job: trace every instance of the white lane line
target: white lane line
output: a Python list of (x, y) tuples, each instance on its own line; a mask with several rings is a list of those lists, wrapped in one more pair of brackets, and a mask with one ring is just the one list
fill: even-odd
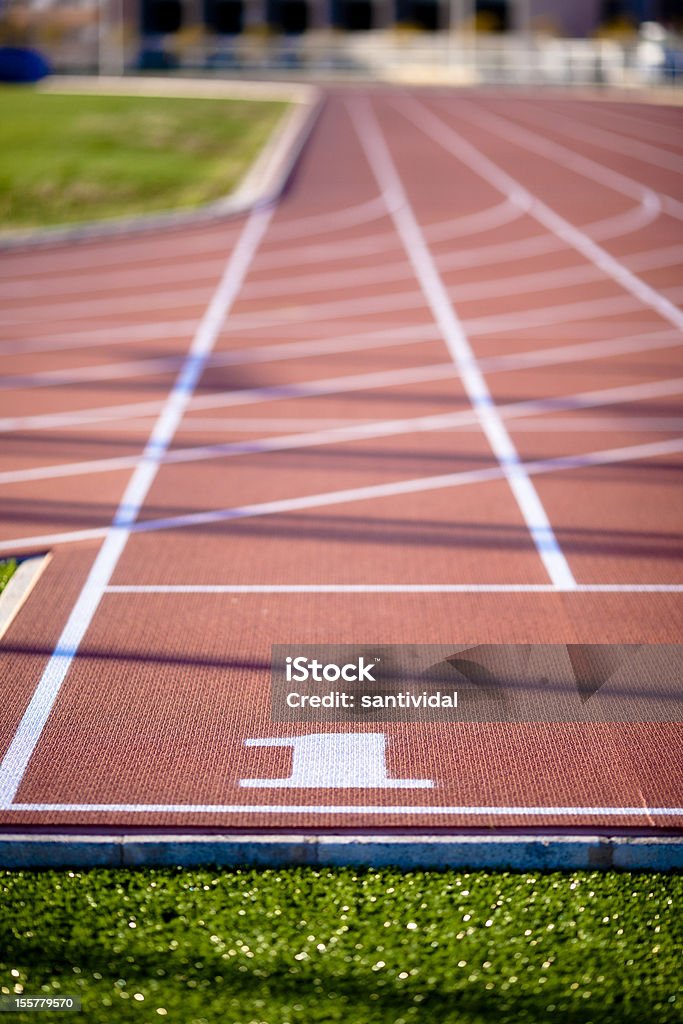
[[(20, 341), (0, 343), (0, 355), (23, 354), (34, 351), (65, 350), (85, 347), (89, 348), (104, 346), (118, 347), (122, 345), (146, 340), (165, 339), (191, 335), (195, 325), (191, 319), (171, 322), (110, 327), (52, 335), (47, 338), (27, 338)], [(664, 247), (646, 250), (624, 257), (624, 261), (632, 271), (639, 271), (664, 268), (675, 265), (683, 259), (683, 245), (670, 245)], [(440, 270), (447, 270), (449, 261), (455, 259), (458, 266), (467, 266), (468, 255), (456, 252), (442, 258), (436, 257)], [(544, 242), (549, 238), (555, 249), (562, 243), (550, 236), (536, 236)], [(395, 328), (399, 331), (415, 330), (411, 328)], [(370, 332), (357, 337), (372, 337)], [(276, 349), (274, 345), (264, 347), (271, 350)]]
[[(600, 416), (562, 417), (522, 420), (515, 419), (514, 428), (515, 433), (520, 431), (541, 433), (545, 431), (603, 433), (641, 432), (676, 433), (683, 431), (683, 417), (668, 416), (634, 415), (629, 416), (607, 412)], [(185, 418), (182, 425), (182, 434), (214, 432), (269, 435), (284, 428), (292, 432), (300, 432), (384, 422), (379, 416), (370, 421), (356, 417), (305, 418), (291, 417), (228, 417), (217, 417)], [(450, 429), (465, 433), (477, 433), (481, 430), (476, 422), (457, 422), (450, 425)], [(148, 421), (143, 419), (126, 423), (129, 428), (144, 429)], [(83, 466), (87, 467), (87, 463), (74, 463)]]
[[(613, 132), (616, 128), (624, 139), (632, 141), (648, 138), (655, 143), (666, 144), (673, 147), (665, 151), (675, 156), (676, 146), (680, 150), (683, 145), (683, 138), (678, 144), (671, 130), (672, 126), (661, 124), (657, 128), (653, 119), (640, 117), (615, 110), (615, 105), (611, 104), (609, 109), (600, 108), (596, 109), (592, 104), (588, 110), (585, 105), (581, 105), (578, 109), (574, 108), (574, 113), (584, 115), (589, 112), (593, 115), (598, 114), (598, 122), (591, 120), (587, 123), (597, 127), (604, 127), (604, 122), (600, 122), (599, 114), (603, 113), (606, 117)], [(619, 121), (626, 121), (631, 126), (630, 131), (625, 127), (619, 130), (615, 123)]]
[[(469, 120), (474, 120), (481, 125), (485, 125), (486, 121), (499, 123), (498, 132), (525, 149), (535, 151), (541, 155), (587, 178), (593, 182), (597, 181), (611, 189), (636, 200), (661, 209), (662, 201), (671, 199), (626, 175), (578, 153), (574, 150), (539, 135), (535, 132), (503, 118), (479, 106), (475, 113), (468, 109), (466, 100), (459, 112)], [(496, 167), (499, 174), (505, 173)], [(477, 152), (481, 159), (487, 159)]]
[(111, 585), (106, 588), (107, 594), (167, 594), (180, 595), (203, 594), (209, 595), (266, 593), (273, 594), (309, 593), (386, 593), (390, 594), (471, 593), (537, 593), (542, 594), (567, 593), (683, 593), (683, 584), (651, 584), (643, 583), (621, 584), (578, 584), (567, 587), (547, 584), (383, 584), (360, 583), (356, 584), (261, 584), (247, 585), (231, 584), (175, 585), (153, 584), (129, 584)]
[[(262, 290), (255, 288), (251, 294), (241, 295), (241, 299), (252, 301), (257, 298), (287, 296), (289, 304), (235, 314), (231, 329), (236, 330), (255, 321), (262, 323), (278, 323), (293, 316), (309, 318), (310, 312), (326, 316), (339, 313), (353, 315), (357, 312), (380, 312), (398, 308), (414, 308), (420, 305), (420, 293), (380, 292), (365, 298), (345, 298), (315, 302), (301, 297), (313, 294), (345, 291), (366, 284), (394, 283), (411, 278), (413, 270), (408, 262), (398, 262), (369, 269), (326, 272), (276, 283)], [(519, 274), (463, 286), (450, 286), (446, 291), (455, 302), (472, 302), (509, 295), (535, 294), (605, 280), (598, 267), (584, 264), (555, 270), (544, 270), (528, 274)], [(105, 299), (85, 300), (81, 302), (34, 304), (19, 316), (5, 315), (5, 326), (27, 325), (36, 321), (44, 322), (45, 316), (70, 319), (112, 314), (112, 297)], [(201, 296), (204, 304), (210, 290), (206, 287), (190, 292), (174, 291), (172, 295), (148, 293), (139, 297), (116, 300), (116, 314), (186, 306), (185, 295)], [(449, 262), (462, 263), (462, 253), (456, 253), (454, 259), (436, 259), (440, 272), (449, 269)], [(114, 335), (116, 326), (109, 329)]]
[[(139, 522), (135, 526), (136, 533), (205, 525), (267, 515), (273, 515), (313, 508), (415, 493), (504, 479), (508, 479), (508, 466), (502, 465), (481, 469), (392, 482), (387, 484), (373, 485), (305, 496), (291, 499), (283, 499), (241, 507), (213, 510)], [(683, 437), (669, 440), (609, 449), (575, 456), (563, 456), (523, 463), (525, 476), (565, 471), (656, 457), (683, 451)], [(570, 589), (575, 582), (573, 576), (559, 576), (551, 582)]]
[[(478, 422), (475, 413), (468, 409), (457, 412), (391, 420), (357, 421), (351, 424), (329, 424), (323, 419), (314, 433), (298, 433), (260, 439), (249, 442), (221, 442), (169, 451), (162, 458), (163, 464), (192, 461), (326, 444), (466, 426)], [(657, 341), (657, 335), (638, 335), (634, 337), (538, 350), (514, 355), (485, 358), (479, 361), (479, 367), (497, 373), (586, 359), (603, 358), (610, 355), (677, 347), (683, 344), (683, 335), (660, 332), (666, 336)], [(140, 461), (140, 455), (131, 455), (48, 465), (0, 472), (0, 486), (14, 483), (115, 471), (133, 467)], [(592, 392), (584, 392), (576, 395), (519, 403), (504, 403), (497, 407), (504, 418), (570, 408), (590, 407)], [(614, 389), (620, 398), (642, 394), (648, 397), (663, 394), (678, 393), (680, 381), (663, 381), (663, 392), (653, 383)], [(282, 427), (283, 421), (276, 419), (268, 421), (266, 426)], [(183, 430), (192, 429), (195, 421), (185, 419)], [(228, 429), (227, 421), (218, 421), (219, 429)], [(601, 403), (606, 392), (596, 392)], [(602, 422), (597, 429), (604, 430), (606, 425)]]
[(176, 319), (169, 321), (156, 321), (152, 323), (127, 324), (102, 327), (93, 329), (81, 329), (64, 333), (51, 333), (44, 337), (34, 336), (0, 343), (0, 354), (9, 355), (40, 351), (61, 351), (79, 348), (89, 348), (103, 346), (118, 346), (139, 342), (179, 338), (189, 342), (196, 328), (196, 319)]
[(582, 229), (596, 241), (608, 241), (618, 239), (641, 230), (657, 220), (661, 213), (662, 207), (658, 197), (653, 193), (646, 193), (635, 207), (603, 219), (599, 221), (581, 225)]
[[(361, 350), (401, 347), (439, 339), (441, 334), (433, 324), (420, 325), (378, 330), (309, 341), (283, 342), (267, 345), (259, 345), (213, 353), (207, 363), (207, 368), (271, 362)], [(54, 371), (39, 371), (33, 374), (9, 375), (0, 380), (0, 390), (21, 387), (45, 387), (122, 377), (137, 377), (176, 370), (183, 360), (182, 354), (169, 356), (72, 368)]]
[(623, 153), (639, 161), (670, 170), (676, 173), (683, 173), (683, 157), (649, 144), (641, 140), (627, 139), (613, 131), (577, 120), (563, 112), (552, 110), (550, 118), (528, 103), (517, 101), (515, 105), (515, 114), (543, 128), (556, 131), (565, 137), (570, 137), (612, 152)]
[[(516, 134), (519, 141), (523, 136), (522, 146), (533, 149), (560, 164), (571, 168), (591, 180), (603, 181), (608, 187), (627, 195), (637, 198), (639, 194), (649, 193), (669, 215), (683, 220), (683, 202), (669, 195), (651, 189), (634, 179), (626, 176), (598, 162), (583, 156), (568, 148), (539, 135), (537, 133), (512, 122), (504, 121), (504, 125), (509, 125), (511, 134)], [(502, 120), (489, 112), (486, 116)]]
[[(425, 231), (433, 241), (464, 236), (481, 232), (500, 226), (518, 218), (519, 212), (508, 203), (504, 201), (493, 206), (444, 220), (440, 219), (426, 226)], [(392, 232), (381, 232), (370, 235), (365, 235), (362, 239), (338, 240), (341, 247), (353, 246), (355, 242), (376, 244), (391, 240)], [(264, 249), (257, 259), (257, 270), (273, 255), (277, 255), (270, 249)], [(379, 206), (379, 216), (386, 216), (386, 208), (380, 196), (371, 201)], [(286, 255), (291, 255), (294, 262), (298, 259), (299, 248), (290, 246)], [(312, 232), (300, 232), (307, 236)], [(278, 225), (273, 226), (274, 233)], [(280, 257), (285, 254), (277, 253)]]
[[(171, 263), (158, 267), (153, 263), (134, 270), (103, 272), (99, 269), (88, 273), (87, 267), (75, 277), (72, 270), (61, 271), (61, 267), (38, 283), (34, 274), (0, 282), (0, 294), (15, 298), (67, 294), (81, 294), (85, 291), (118, 290), (130, 287), (151, 286), (206, 279), (219, 272), (224, 262), (220, 256), (201, 261)], [(432, 241), (447, 240), (488, 230), (519, 218), (521, 212), (505, 199), (493, 206), (448, 220), (434, 222), (425, 229), (425, 235)], [(306, 247), (306, 252), (310, 249), (316, 262), (321, 261), (323, 247), (329, 259), (331, 246), (336, 260), (339, 253), (346, 254), (351, 258), (393, 249), (397, 245), (393, 230), (362, 237), (351, 242), (330, 243), (326, 246)], [(299, 262), (300, 250), (295, 255), (288, 246), (287, 253), (278, 253), (276, 259), (259, 254), (254, 268), (255, 272), (271, 265), (288, 267)], [(263, 283), (257, 279), (257, 286)]]
[(183, 288), (176, 287), (156, 292), (146, 291), (139, 294), (118, 296), (113, 300), (111, 295), (78, 301), (53, 299), (44, 302), (36, 295), (27, 307), (26, 300), (21, 300), (18, 310), (8, 309), (2, 314), (4, 327), (29, 325), (35, 322), (42, 324), (49, 315), (50, 321), (86, 318), (120, 316), (138, 312), (167, 311), (195, 306), (204, 308), (211, 297), (212, 291), (210, 286)]
[[(365, 284), (383, 283), (405, 279), (413, 272), (405, 258), (389, 263), (385, 261), (374, 267), (364, 267), (342, 271), (336, 270), (279, 278), (275, 281), (256, 281), (244, 289), (244, 298), (260, 298), (279, 295), (309, 294), (322, 290), (339, 290)], [(583, 264), (551, 270), (538, 271), (528, 274), (517, 274), (450, 287), (449, 294), (454, 301), (466, 301), (524, 292), (541, 292), (579, 283), (588, 283), (602, 278), (602, 273), (594, 266)], [(660, 256), (649, 250), (643, 254), (637, 253), (628, 258), (630, 265), (641, 261), (645, 269), (676, 265), (680, 262), (682, 246), (666, 247)], [(463, 252), (460, 250), (434, 257), (441, 272), (464, 266)]]
[(541, 559), (552, 583), (571, 585), (574, 581), (570, 568), (560, 548), (540, 499), (523, 466), (513, 442), (496, 407), (461, 324), (452, 307), (445, 287), (417, 222), (376, 118), (368, 101), (356, 100), (354, 104), (354, 125), (368, 160), (425, 297), (426, 301), (442, 331), (444, 339), (469, 399), (480, 421), (482, 429), (511, 489)]
[[(441, 339), (440, 331), (430, 323), (310, 341), (285, 342), (213, 353), (206, 366), (217, 367), (271, 362), (353, 351), (400, 347)], [(34, 373), (7, 375), (0, 380), (0, 390), (61, 386), (99, 380), (122, 379), (172, 372), (182, 363), (182, 354), (176, 355), (55, 370), (38, 371)], [(638, 335), (570, 346), (559, 346), (500, 357), (483, 357), (479, 362), (481, 369), (494, 368), (503, 370), (530, 365), (543, 365), (583, 358), (588, 359), (661, 347), (671, 347), (680, 342), (664, 340), (664, 336), (671, 337), (671, 331), (659, 331)], [(475, 329), (469, 333), (477, 333), (477, 321), (468, 321)], [(518, 290), (512, 286), (511, 291), (516, 294)], [(676, 336), (683, 340), (683, 333)]]
[[(191, 411), (287, 400), (293, 398), (312, 397), (446, 379), (455, 377), (452, 363), (439, 363), (399, 369), (321, 379), (310, 381), (215, 393), (194, 397), (189, 404)], [(55, 413), (0, 419), (0, 432), (9, 432), (38, 429), (52, 429), (76, 424), (95, 423), (101, 420), (126, 419), (133, 415), (142, 416), (158, 412), (163, 404), (159, 400), (83, 410), (79, 412)]]
[[(244, 223), (226, 221), (213, 230), (205, 227), (198, 232), (176, 231), (170, 235), (164, 231), (160, 236), (146, 239), (142, 236), (123, 240), (111, 238), (99, 242), (91, 241), (70, 249), (60, 246), (58, 253), (47, 253), (34, 250), (25, 255), (17, 252), (2, 254), (3, 276), (13, 279), (29, 276), (35, 280), (49, 279), (56, 275), (92, 270), (94, 263), (100, 268), (123, 265), (128, 269), (137, 265), (143, 274), (151, 262), (157, 264), (166, 262), (177, 263), (178, 259), (191, 258), (212, 252), (223, 253), (235, 243)], [(170, 256), (164, 241), (173, 237), (173, 245)]]
[(156, 287), (167, 285), (187, 284), (191, 282), (204, 282), (210, 291), (213, 282), (222, 269), (225, 260), (219, 256), (206, 260), (185, 261), (181, 259), (174, 263), (158, 265), (153, 263), (137, 268), (105, 272), (99, 268), (85, 268), (76, 275), (70, 270), (55, 269), (55, 273), (43, 279), (37, 279), (32, 275), (20, 278), (0, 280), (0, 296), (17, 299), (41, 299), (52, 296), (81, 295), (85, 293), (108, 291), (112, 300), (116, 297), (113, 293), (131, 288)]
[[(292, 253), (269, 257), (264, 255), (259, 258), (259, 270), (273, 270), (314, 263), (319, 264), (331, 261), (350, 260), (365, 256), (371, 256), (383, 252), (397, 252), (395, 234), (391, 232), (377, 236), (370, 236), (358, 240), (353, 244), (335, 241), (322, 245), (313, 246)], [(467, 252), (471, 252), (476, 265), (499, 262), (512, 258), (511, 243), (499, 243), (468, 247)], [(521, 256), (525, 255), (528, 247), (530, 255), (534, 255), (540, 245), (543, 252), (555, 250), (559, 247), (551, 239), (538, 235), (518, 240), (515, 244), (521, 247)], [(463, 254), (449, 253), (442, 254), (450, 258), (463, 259)], [(449, 241), (448, 237), (435, 239), (439, 241)], [(498, 250), (503, 250), (499, 260)], [(430, 241), (436, 240), (430, 237)]]
[[(345, 299), (321, 303), (297, 303), (289, 307), (277, 307), (270, 311), (246, 312), (234, 316), (224, 334), (262, 329), (281, 329), (290, 325), (310, 324), (331, 319), (354, 318), (367, 313), (388, 313), (400, 310), (419, 309), (424, 305), (424, 296), (419, 292), (386, 293), (362, 299)], [(463, 320), (470, 334), (475, 330), (479, 333), (487, 333), (489, 323), (502, 330), (509, 319), (521, 327), (531, 324), (550, 324), (569, 319), (578, 319), (630, 312), (641, 307), (642, 301), (631, 296), (618, 295), (611, 297), (540, 307), (535, 306), (514, 314), (502, 314)]]
[(683, 259), (683, 245), (676, 244), (630, 254), (623, 257), (623, 262), (627, 264), (633, 272), (656, 269), (661, 269), (671, 266), (679, 267)]
[[(276, 269), (313, 262), (348, 259), (390, 251), (395, 247), (392, 233), (381, 233), (346, 242), (336, 240), (328, 243), (294, 249), (285, 253), (259, 254), (257, 270)], [(469, 236), (496, 228), (524, 215), (518, 208), (514, 217), (510, 215), (510, 204), (505, 201), (495, 206), (449, 221), (442, 221), (429, 224), (423, 230), (428, 242), (448, 241), (456, 237)], [(457, 261), (454, 265), (476, 265), (500, 262), (557, 250), (558, 242), (547, 236), (534, 236), (509, 243), (495, 243), (469, 249), (473, 263), (463, 263), (463, 253), (443, 253), (443, 258)], [(618, 237), (652, 221), (660, 213), (660, 204), (656, 197), (643, 196), (634, 208), (618, 215), (600, 219), (584, 226), (584, 230), (599, 232), (606, 237)]]
[(596, 806), (478, 805), (447, 806), (402, 804), (398, 805), (366, 804), (325, 805), (267, 804), (260, 805), (174, 804), (40, 803), (14, 803), (9, 810), (20, 812), (58, 812), (165, 813), (272, 814), (292, 814), (397, 815), (402, 817), (442, 815), (473, 816), (525, 816), (538, 817), (557, 816), (638, 817), (683, 817), (683, 807), (612, 806), (600, 807)]
[[(246, 506), (211, 510), (165, 518), (139, 521), (129, 526), (129, 533), (155, 532), (292, 512), (312, 508), (316, 508), (500, 480), (505, 478), (504, 468), (497, 466), (487, 468), (411, 479), (273, 501)], [(552, 473), (650, 458), (683, 451), (683, 439), (677, 438), (667, 440), (604, 450), (575, 456), (563, 456), (524, 463), (524, 468), (529, 475)], [(0, 551), (19, 552), (24, 549), (36, 548), (106, 536), (108, 528), (93, 529), (17, 538), (0, 542)], [(559, 585), (573, 587), (573, 581), (564, 581)]]
[(310, 214), (273, 223), (269, 236), (267, 247), (264, 247), (264, 252), (270, 251), (270, 241), (287, 241), (299, 237), (308, 237), (315, 234), (338, 231), (350, 227), (380, 219), (385, 216), (386, 212), (380, 197), (376, 196), (359, 204), (318, 214)]
[(93, 382), (126, 379), (132, 380), (139, 377), (169, 373), (178, 370), (185, 359), (180, 352), (178, 355), (75, 367), (66, 369), (37, 371), (32, 373), (6, 375), (0, 379), (0, 391), (51, 387), (61, 387)]
[(32, 754), (46, 724), (59, 691), (121, 556), (141, 507), (155, 478), (161, 459), (171, 443), (217, 337), (222, 323), (236, 298), (254, 253), (266, 230), (274, 211), (273, 207), (254, 211), (248, 219), (207, 308), (198, 326), (185, 361), (152, 429), (142, 460), (135, 469), (128, 483), (111, 525), (107, 530), (89, 574), (0, 766), (0, 808), (12, 804)]
[[(180, 463), (301, 448), (422, 432), (438, 431), (479, 424), (475, 410), (464, 410), (403, 419), (365, 422), (323, 429), (308, 433), (300, 432), (244, 442), (227, 442), (167, 451), (161, 460), (162, 464)], [(498, 405), (499, 414), (507, 419), (572, 410), (581, 410), (623, 402), (680, 394), (683, 389), (683, 378), (677, 380), (625, 386), (548, 399), (522, 401)], [(140, 456), (134, 455), (0, 472), (0, 485), (21, 482), (116, 471), (133, 467), (140, 461)], [(78, 540), (93, 536), (91, 531), (76, 531)], [(27, 543), (26, 538), (0, 544), (0, 550), (7, 544)], [(61, 541), (70, 534), (58, 534)], [(38, 538), (28, 538), (33, 544)], [(605, 430), (604, 422), (598, 429)]]
[[(603, 434), (608, 433), (683, 433), (683, 417), (628, 416), (611, 415), (606, 416), (586, 417), (579, 418), (570, 417), (536, 420), (515, 420), (514, 425), (514, 433), (525, 432), (543, 433), (552, 432), (569, 433), (582, 432)], [(457, 429), (467, 430), (466, 425), (458, 425)]]
[(506, 355), (483, 357), (479, 360), (481, 368), (491, 372), (512, 371), (532, 367), (539, 367), (567, 363), (579, 363), (620, 355), (656, 351), (680, 346), (683, 342), (683, 332), (666, 330), (649, 332), (625, 337), (555, 346)]
[[(527, 209), (531, 216), (600, 269), (643, 305), (648, 307), (679, 329), (683, 331), (683, 312), (594, 241), (540, 200), (418, 101), (410, 99), (410, 105), (417, 114), (406, 113), (407, 117), (423, 131), (438, 142), (458, 159), (468, 165), (500, 192)], [(571, 151), (539, 138), (533, 133), (512, 125), (495, 115), (476, 109), (476, 121), (479, 126), (490, 124), (492, 134), (510, 139), (519, 145), (545, 152), (551, 146), (551, 152), (557, 150), (562, 158), (575, 157)], [(627, 188), (645, 188), (595, 163), (577, 155), (578, 167), (597, 180), (616, 181), (611, 187), (623, 192)], [(474, 116), (468, 113), (468, 120)]]

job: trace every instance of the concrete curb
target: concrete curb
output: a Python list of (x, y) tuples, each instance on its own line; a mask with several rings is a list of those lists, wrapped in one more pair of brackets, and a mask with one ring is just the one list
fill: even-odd
[(294, 83), (233, 82), (186, 79), (73, 79), (65, 77), (51, 80), (43, 91), (66, 93), (186, 97), (288, 100), (293, 106), (284, 116), (234, 192), (223, 198), (193, 210), (170, 211), (139, 216), (87, 222), (82, 224), (0, 233), (0, 251), (14, 250), (88, 241), (205, 224), (247, 213), (256, 206), (270, 204), (281, 194), (322, 107), (322, 93), (316, 87)]
[(50, 554), (21, 559), (18, 564), (16, 570), (0, 595), (0, 640), (9, 627), (32, 590), (50, 559)]
[(496, 836), (373, 836), (296, 834), (268, 835), (85, 835), (6, 834), (0, 837), (0, 869), (57, 869), (170, 867), (237, 866), (266, 867), (306, 866), (323, 867), (395, 867), (405, 870), (453, 869), (520, 870), (578, 870), (683, 871), (683, 837), (542, 836), (516, 835)]

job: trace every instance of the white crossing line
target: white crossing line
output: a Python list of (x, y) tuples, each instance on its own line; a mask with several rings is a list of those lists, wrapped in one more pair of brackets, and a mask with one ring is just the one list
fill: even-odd
[[(248, 441), (230, 441), (171, 450), (159, 461), (163, 464), (192, 462), (299, 449), (305, 447), (436, 430), (452, 429), (479, 423), (474, 410), (462, 410), (456, 413), (439, 413), (407, 419), (374, 421), (330, 427), (305, 433), (301, 431)], [(673, 381), (661, 381), (586, 392), (573, 395), (508, 403), (498, 407), (501, 415), (507, 419), (573, 410), (579, 411), (633, 400), (679, 394), (683, 388), (683, 377)], [(140, 456), (135, 455), (8, 471), (0, 474), (0, 485), (38, 479), (52, 479), (128, 469), (140, 462)], [(52, 544), (72, 540), (87, 540), (101, 536), (100, 528), (89, 529), (0, 542), (0, 551), (30, 544)]]
[[(164, 464), (181, 463), (338, 443), (421, 432), (438, 431), (479, 424), (475, 410), (465, 409), (460, 411), (389, 420), (358, 421), (351, 423), (245, 441), (224, 442), (185, 448), (176, 448), (165, 453), (160, 461)], [(553, 398), (502, 404), (498, 406), (499, 413), (506, 419), (574, 409), (585, 409), (597, 406), (680, 393), (683, 388), (683, 378), (628, 386)], [(134, 467), (143, 458), (141, 454), (129, 455), (4, 471), (0, 471), (0, 486), (22, 482), (112, 472)], [(499, 371), (515, 369), (514, 358), (502, 356), (480, 361), (480, 366), (490, 363)], [(521, 368), (538, 365), (532, 353), (522, 354)], [(673, 343), (670, 338), (662, 347), (682, 344), (683, 338), (677, 335)], [(566, 346), (569, 350), (592, 347), (590, 343), (579, 346)], [(183, 431), (194, 421), (186, 419), (183, 424)], [(620, 345), (629, 339), (618, 339), (615, 344)], [(270, 425), (278, 426), (278, 420), (273, 420)]]
[[(350, 375), (286, 384), (213, 393), (194, 397), (188, 404), (191, 410), (228, 407), (361, 390), (456, 378), (452, 363), (437, 363), (384, 371)], [(163, 401), (150, 401), (72, 411), (0, 419), (0, 432), (34, 429), (52, 429), (76, 424), (95, 423), (101, 420), (125, 420), (134, 415), (157, 414), (163, 405)]]
[[(205, 511), (166, 518), (140, 521), (130, 526), (130, 533), (137, 533), (196, 526), (360, 501), (499, 480), (505, 476), (502, 466), (397, 481), (390, 483), (316, 494), (261, 503), (253, 505)], [(525, 463), (524, 468), (529, 475), (542, 474), (654, 457), (683, 451), (683, 438), (667, 440), (599, 451), (576, 456), (565, 456)], [(34, 548), (98, 538), (107, 535), (107, 528), (95, 528), (75, 531), (17, 538), (0, 542), (0, 551), (17, 552), (25, 548)]]
[(560, 548), (540, 499), (520, 459), (514, 444), (496, 407), (461, 324), (452, 307), (446, 290), (413, 212), (396, 168), (369, 102), (358, 100), (354, 104), (354, 125), (404, 247), (434, 318), (438, 324), (469, 399), (480, 421), (482, 429), (510, 487), (541, 559), (553, 584), (571, 585), (574, 581), (570, 567)]

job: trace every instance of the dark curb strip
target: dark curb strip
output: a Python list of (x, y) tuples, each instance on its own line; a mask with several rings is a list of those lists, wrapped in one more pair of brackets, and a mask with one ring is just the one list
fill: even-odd
[(221, 866), (277, 867), (296, 866), (327, 867), (396, 867), (406, 870), (444, 869), (585, 870), (679, 871), (683, 869), (683, 837), (528, 836), (345, 836), (302, 834), (225, 836), (169, 835), (46, 835), (17, 834), (0, 836), (0, 869), (83, 869), (97, 867), (122, 868)]

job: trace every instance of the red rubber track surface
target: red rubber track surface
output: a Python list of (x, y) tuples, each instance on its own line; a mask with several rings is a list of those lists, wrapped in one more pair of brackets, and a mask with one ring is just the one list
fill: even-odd
[[(0, 735), (5, 825), (253, 828), (680, 827), (683, 802), (680, 724), (519, 724), (385, 725), (387, 777), (433, 781), (431, 788), (247, 788), (239, 780), (287, 778), (293, 748), (248, 746), (246, 740), (338, 731), (336, 726), (272, 725), (269, 706), (270, 647), (274, 643), (666, 643), (680, 640), (683, 341), (682, 118), (678, 109), (516, 95), (358, 89), (331, 91), (287, 192), (274, 210), (211, 226), (1, 255), (0, 555), (51, 550), (52, 560), (2, 641)], [(97, 578), (104, 545), (117, 546), (124, 497), (144, 453), (150, 472), (127, 536)], [(518, 454), (524, 494), (515, 496), (493, 434), (500, 423)], [(195, 383), (188, 351), (200, 332), (212, 334)], [(83, 635), (70, 647), (63, 633), (78, 605)], [(206, 320), (220, 280), (227, 273), (222, 312)], [(481, 378), (491, 397), (472, 412), (472, 397)], [(472, 356), (454, 362), (464, 337)], [(537, 528), (540, 504), (549, 529)]]

